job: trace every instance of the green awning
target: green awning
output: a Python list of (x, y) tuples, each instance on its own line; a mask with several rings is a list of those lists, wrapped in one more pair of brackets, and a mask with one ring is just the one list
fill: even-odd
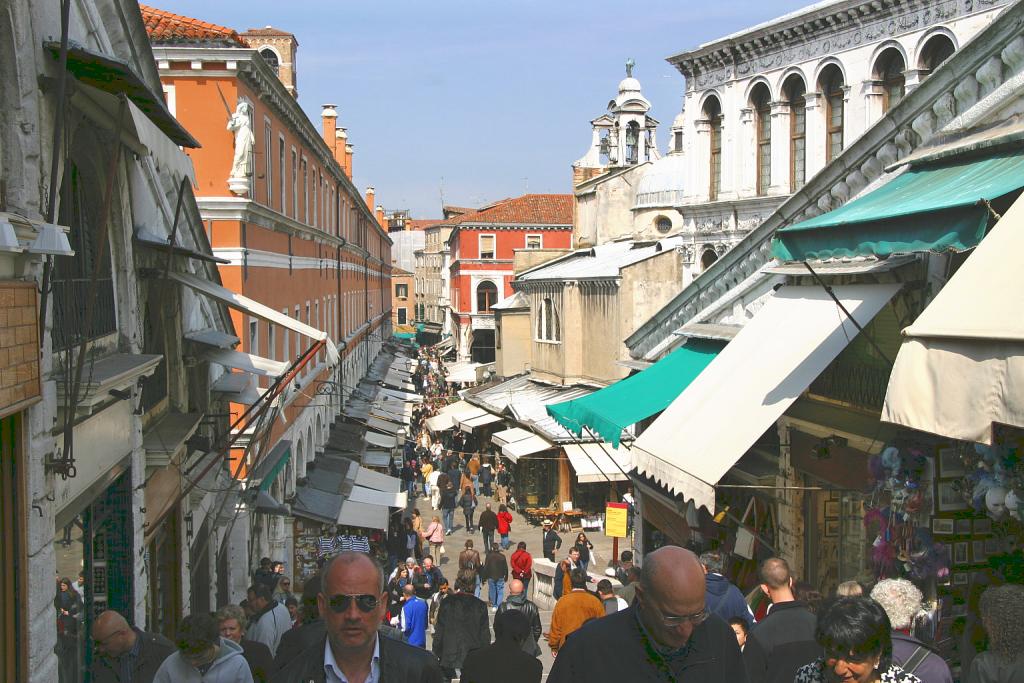
[(876, 190), (821, 216), (778, 230), (772, 244), (774, 257), (784, 261), (799, 261), (860, 256), (886, 257), (897, 253), (963, 251), (978, 246), (985, 233), (990, 213), (980, 200), (992, 200), (1024, 187), (1024, 149), (978, 158), (962, 159), (956, 162), (910, 169)]
[(291, 455), (291, 441), (281, 439), (264, 457), (260, 458), (253, 471), (251, 479), (260, 481), (258, 487), (260, 491), (268, 491), (275, 480), (287, 463)]
[(581, 436), (584, 426), (618, 448), (622, 430), (663, 410), (699, 375), (723, 348), (724, 342), (692, 339), (647, 369), (598, 391), (580, 398), (546, 406), (548, 414), (569, 431)]

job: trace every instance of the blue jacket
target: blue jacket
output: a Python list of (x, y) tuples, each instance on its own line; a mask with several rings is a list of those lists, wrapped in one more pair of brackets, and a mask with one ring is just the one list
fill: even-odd
[(748, 626), (752, 626), (754, 622), (754, 617), (741, 592), (722, 575), (715, 573), (707, 573), (706, 578), (706, 608), (726, 621), (734, 617), (741, 617), (747, 622)]
[(425, 648), (428, 611), (427, 602), (417, 597), (412, 597), (405, 602), (401, 614), (401, 625), (402, 631), (410, 645)]

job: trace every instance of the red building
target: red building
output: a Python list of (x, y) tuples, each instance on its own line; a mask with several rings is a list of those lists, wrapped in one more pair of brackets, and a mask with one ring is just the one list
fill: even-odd
[(451, 256), (450, 273), (452, 331), (460, 359), (468, 359), (478, 362), (493, 362), (495, 357), (495, 336), (492, 306), (512, 293), (514, 251), (526, 249), (570, 249), (573, 215), (573, 197), (569, 194), (529, 194), (516, 198), (503, 200), (477, 210), (454, 217), (441, 224), (454, 226), (447, 242)]

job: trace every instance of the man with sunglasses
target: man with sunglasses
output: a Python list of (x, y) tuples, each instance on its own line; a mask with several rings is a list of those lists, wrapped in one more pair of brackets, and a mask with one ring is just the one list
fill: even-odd
[(92, 636), (96, 653), (92, 665), (92, 680), (98, 683), (151, 683), (164, 660), (176, 651), (170, 640), (159, 634), (148, 633), (130, 626), (121, 614), (109, 609), (97, 616), (92, 628)]
[(383, 619), (387, 604), (383, 569), (367, 554), (354, 552), (341, 552), (326, 565), (322, 573), (323, 587), (317, 599), (319, 612), (326, 626), (326, 636), (307, 649), (273, 678), (274, 683), (440, 683), (442, 679), (437, 660), (432, 654), (393, 639), (380, 637), (377, 630)]
[(588, 683), (599, 680), (604, 681), (714, 683), (745, 683), (747, 679), (736, 637), (726, 622), (706, 610), (704, 573), (697, 558), (692, 552), (676, 546), (666, 546), (645, 556), (636, 592), (636, 603), (629, 608), (587, 623), (569, 637), (559, 651), (547, 683)]

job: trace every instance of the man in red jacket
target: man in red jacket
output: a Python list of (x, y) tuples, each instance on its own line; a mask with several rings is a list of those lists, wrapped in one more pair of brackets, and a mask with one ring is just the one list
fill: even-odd
[(528, 594), (528, 589), (529, 583), (532, 577), (532, 557), (526, 549), (526, 542), (519, 542), (517, 546), (517, 550), (511, 555), (510, 562), (512, 578), (522, 581), (524, 587), (523, 594)]

